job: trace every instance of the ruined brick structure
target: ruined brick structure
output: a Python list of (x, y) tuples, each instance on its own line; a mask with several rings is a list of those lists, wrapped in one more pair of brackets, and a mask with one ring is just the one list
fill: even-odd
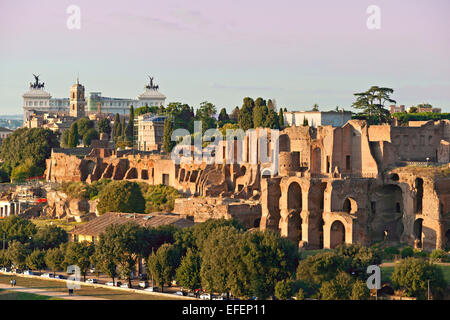
[[(241, 163), (185, 163), (177, 164), (166, 155), (130, 150), (118, 151), (102, 148), (87, 149), (84, 156), (72, 154), (73, 150), (53, 150), (51, 158), (47, 160), (47, 179), (54, 182), (71, 181), (94, 181), (102, 178), (123, 179), (173, 186), (186, 196), (177, 200), (174, 211), (185, 216), (192, 216), (196, 222), (211, 218), (237, 218), (247, 226), (273, 230), (298, 243), (301, 249), (333, 248), (342, 243), (360, 243), (368, 245), (381, 240), (405, 243), (428, 250), (449, 246), (450, 230), (450, 176), (446, 175), (449, 165), (450, 122), (446, 120), (426, 122), (416, 126), (401, 127), (386, 125), (369, 125), (363, 120), (350, 120), (343, 127), (321, 126), (314, 128), (306, 126), (286, 128), (279, 133), (279, 149), (274, 149), (276, 136), (269, 131), (267, 146), (260, 143), (250, 143), (247, 135), (240, 147), (234, 144), (229, 149), (225, 143), (219, 145), (216, 159), (241, 157)], [(262, 163), (251, 159), (256, 150), (266, 150), (273, 163)], [(256, 135), (260, 135), (261, 129), (256, 129)]]

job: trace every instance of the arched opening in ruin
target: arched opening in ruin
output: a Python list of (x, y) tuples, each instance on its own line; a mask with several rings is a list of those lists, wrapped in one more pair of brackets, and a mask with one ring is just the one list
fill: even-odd
[(297, 182), (293, 182), (289, 185), (288, 192), (288, 210), (290, 211), (293, 209), (297, 211), (300, 213), (302, 209), (302, 191), (300, 186)]
[(423, 193), (423, 179), (421, 178), (416, 178), (415, 182), (416, 194), (416, 212), (418, 213), (422, 212)]
[(335, 248), (341, 244), (345, 243), (345, 227), (344, 225), (341, 221), (337, 220), (332, 223), (330, 230), (330, 248), (333, 249)]
[(179, 182), (183, 182), (185, 177), (185, 169), (181, 169), (180, 171), (179, 178)]
[(369, 220), (369, 232), (373, 242), (382, 241), (384, 240), (389, 241), (398, 242), (403, 232), (403, 224), (402, 220), (403, 212), (403, 197), (401, 188), (397, 185), (389, 184), (374, 189), (370, 192), (371, 214)]
[(354, 198), (348, 197), (344, 200), (343, 207), (343, 211), (348, 213), (352, 213), (352, 214), (357, 212), (357, 202), (353, 199)]
[(240, 175), (243, 176), (246, 174), (246, 167), (245, 166), (241, 166), (240, 169)]
[(325, 224), (323, 219), (320, 219), (319, 224), (319, 249), (323, 249), (324, 247), (324, 224)]
[(399, 181), (399, 177), (398, 174), (395, 173), (391, 175), (391, 180), (395, 181)]
[(311, 168), (311, 172), (314, 174), (320, 174), (321, 172), (321, 149), (319, 148), (315, 148), (312, 153), (312, 159)]
[(198, 176), (198, 170), (193, 170), (195, 171), (192, 171), (190, 178), (189, 182), (190, 181), (191, 182), (195, 182)]
[(150, 179), (149, 178), (148, 174), (148, 170), (144, 169), (142, 169), (141, 172), (141, 179), (146, 180)]
[(422, 231), (423, 219), (421, 218), (417, 219), (416, 219), (414, 223), (413, 230), (415, 242), (415, 247), (420, 248), (424, 247), (423, 246), (423, 233)]
[(138, 178), (137, 173), (137, 172), (136, 168), (130, 168), (127, 172), (125, 178), (126, 179), (136, 179)]
[(253, 223), (253, 227), (255, 228), (259, 228), (260, 226), (260, 221), (261, 219), (259, 218), (257, 219), (255, 219)]
[(298, 242), (302, 239), (302, 220), (300, 216), (302, 209), (302, 191), (300, 186), (297, 182), (293, 182), (289, 185), (288, 192), (288, 210), (289, 214), (288, 227), (288, 238)]

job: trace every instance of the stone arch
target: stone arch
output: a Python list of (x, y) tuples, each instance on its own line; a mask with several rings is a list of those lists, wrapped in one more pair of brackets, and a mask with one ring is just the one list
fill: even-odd
[(261, 173), (262, 178), (270, 178), (271, 176), (271, 170), (266, 168), (267, 169), (263, 169)]
[(288, 211), (293, 210), (299, 211), (299, 213), (302, 209), (302, 191), (301, 187), (299, 183), (294, 181), (289, 184), (287, 196), (287, 205)]
[(423, 179), (421, 178), (417, 178), (415, 179), (416, 197), (416, 213), (420, 213), (422, 212), (423, 200)]
[(346, 232), (344, 224), (339, 220), (335, 220), (331, 225), (330, 230), (330, 248), (333, 249), (342, 244), (346, 242), (346, 240), (345, 236)]
[(189, 182), (190, 181), (191, 182), (195, 182), (198, 176), (198, 174), (199, 170), (196, 170), (192, 171), (190, 178)]
[(144, 169), (142, 169), (141, 172), (141, 179), (146, 180), (150, 179), (149, 178), (148, 174), (148, 170)]
[(397, 185), (393, 184), (389, 184), (378, 187), (370, 191), (371, 211), (369, 221), (369, 231), (370, 237), (373, 242), (382, 241), (384, 240), (397, 242), (399, 241), (404, 229), (403, 222), (403, 194), (402, 189)]
[(300, 214), (302, 210), (302, 191), (301, 187), (299, 183), (294, 181), (289, 184), (287, 195), (287, 208), (288, 216), (284, 220), (287, 225), (287, 232), (286, 236), (291, 240), (297, 243), (301, 240), (302, 234), (302, 220)]
[(313, 150), (312, 155), (311, 168), (311, 172), (314, 174), (320, 174), (322, 169), (321, 168), (322, 166), (321, 161), (321, 157), (322, 153), (321, 148), (317, 147), (314, 149)]
[(414, 247), (419, 248), (423, 248), (423, 219), (421, 218), (417, 218), (419, 219), (416, 219), (413, 226), (414, 242)]
[(253, 222), (253, 226), (254, 228), (258, 228), (260, 227), (260, 223), (261, 219), (259, 218), (255, 219)]
[(247, 170), (245, 166), (241, 166), (240, 169), (240, 176), (244, 176), (245, 175)]
[(356, 213), (358, 209), (356, 200), (350, 197), (348, 197), (344, 200), (343, 207), (343, 211), (348, 213), (352, 214)]
[(129, 169), (126, 173), (124, 179), (136, 179), (138, 178), (137, 173), (137, 171), (135, 167), (133, 167)]
[(183, 167), (180, 171), (179, 178), (179, 182), (183, 182), (185, 177), (185, 170)]
[(399, 175), (395, 173), (393, 174), (392, 174), (390, 178), (391, 178), (391, 180), (395, 181), (399, 181)]

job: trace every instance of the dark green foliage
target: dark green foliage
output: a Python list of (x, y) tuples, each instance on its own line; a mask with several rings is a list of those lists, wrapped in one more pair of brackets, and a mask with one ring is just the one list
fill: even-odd
[(97, 207), (99, 214), (102, 214), (106, 212), (117, 212), (140, 213), (145, 213), (145, 200), (137, 183), (126, 181), (113, 181), (105, 187), (100, 195)]
[(283, 129), (285, 125), (284, 122), (284, 117), (283, 110), (284, 109), (280, 108), (278, 116), (279, 120), (279, 128), (282, 129)]
[(253, 120), (253, 114), (254, 102), (252, 98), (246, 97), (248, 98), (244, 98), (244, 102), (242, 107), (239, 112), (239, 126), (245, 131), (254, 127)]
[(383, 107), (386, 102), (393, 103), (397, 102), (389, 97), (394, 91), (394, 89), (375, 86), (373, 86), (365, 92), (357, 93), (353, 94), (357, 97), (357, 99), (352, 106), (357, 109), (362, 109), (362, 112), (358, 115), (365, 117), (370, 124), (375, 124), (389, 122), (390, 118), (390, 114), (388, 110)]
[(253, 127), (256, 128), (261, 127), (265, 127), (266, 123), (266, 118), (268, 114), (269, 110), (266, 105), (256, 105), (253, 110)]
[(126, 138), (129, 142), (133, 142), (134, 136), (134, 109), (132, 105), (130, 107), (129, 120), (125, 130), (125, 134)]
[(407, 247), (409, 246), (405, 247), (401, 250), (401, 257), (403, 258), (412, 257), (414, 255), (414, 251), (412, 247)]
[(46, 166), (45, 160), (50, 157), (51, 149), (59, 147), (59, 143), (57, 135), (48, 129), (38, 128), (34, 128), (30, 129), (26, 128), (21, 128), (16, 130), (6, 138), (3, 140), (1, 148), (0, 157), (3, 161), (3, 169), (9, 174), (11, 173), (12, 169), (24, 163), (28, 158), (33, 167), (37, 168), (39, 175), (42, 175)]
[(94, 122), (87, 118), (81, 118), (76, 121), (78, 130), (78, 136), (81, 138), (83, 138), (87, 131), (90, 129), (94, 128)]
[(60, 248), (53, 248), (46, 251), (45, 258), (45, 264), (53, 271), (54, 275), (56, 271), (61, 271), (64, 269), (65, 265), (64, 260), (65, 252), (62, 247), (58, 247)]
[(94, 129), (92, 128), (87, 130), (83, 137), (83, 143), (85, 147), (89, 147), (91, 144), (93, 139), (94, 140), (98, 140), (99, 138), (99, 133)]
[(240, 111), (238, 106), (236, 106), (233, 110), (229, 117), (231, 122), (236, 123), (238, 123), (239, 119), (239, 115)]
[(147, 192), (143, 195), (146, 201), (146, 208), (145, 212), (148, 213), (162, 211), (169, 211), (169, 212), (173, 210), (174, 204), (175, 199), (181, 197), (179, 193), (175, 188), (168, 186), (160, 184), (161, 185), (156, 185), (148, 186)]
[(16, 240), (12, 240), (14, 241), (9, 242), (7, 252), (8, 258), (16, 268), (22, 269), (25, 268), (26, 264), (26, 258), (30, 252), (29, 245), (27, 244), (23, 244), (23, 243)]
[(393, 113), (392, 116), (393, 118), (397, 118), (400, 124), (407, 126), (409, 121), (426, 121), (431, 120), (436, 121), (444, 119), (450, 120), (450, 113), (435, 113), (431, 112), (413, 113), (408, 113), (404, 112), (406, 113)]
[(163, 244), (156, 252), (149, 256), (148, 261), (148, 268), (153, 277), (156, 282), (161, 288), (163, 293), (164, 285), (166, 284), (170, 284), (175, 277), (176, 271), (179, 266), (180, 262), (180, 252), (178, 247), (172, 244)]
[(197, 118), (200, 122), (201, 120), (202, 128), (202, 133), (204, 133), (207, 129), (216, 128), (217, 124), (217, 123), (216, 119), (212, 116), (216, 113), (216, 108), (212, 103), (205, 101), (200, 104), (199, 110), (198, 108), (197, 111)]
[(68, 148), (69, 144), (69, 137), (70, 131), (71, 130), (67, 129), (63, 131), (61, 137), (61, 147), (66, 148)]
[(113, 140), (116, 141), (117, 139), (121, 134), (121, 129), (120, 116), (117, 112), (114, 119), (113, 129), (112, 132), (113, 136)]
[(99, 133), (103, 133), (108, 135), (109, 138), (111, 138), (111, 125), (109, 119), (105, 118), (99, 121), (98, 124)]
[(442, 298), (445, 289), (447, 285), (443, 275), (442, 270), (435, 265), (424, 260), (416, 258), (406, 258), (399, 263), (395, 268), (391, 278), (395, 288), (404, 290), (407, 296), (417, 297), (419, 299), (427, 299), (428, 279), (430, 282), (430, 289), (434, 299)]
[(390, 260), (394, 258), (395, 256), (400, 254), (400, 252), (398, 248), (396, 247), (388, 247), (384, 249), (384, 258)]
[(200, 256), (195, 252), (190, 249), (188, 249), (185, 256), (183, 257), (179, 266), (176, 271), (176, 279), (178, 284), (186, 288), (193, 290), (201, 288), (200, 270), (201, 266), (200, 260)]
[(42, 170), (33, 164), (33, 162), (31, 158), (27, 158), (22, 164), (20, 164), (12, 169), (11, 176), (11, 180), (14, 182), (25, 182), (27, 178), (40, 176), (42, 174)]
[(67, 146), (70, 148), (74, 148), (78, 146), (79, 140), (78, 127), (77, 122), (74, 122), (71, 126), (69, 133), (68, 142)]
[(28, 268), (32, 270), (37, 270), (39, 271), (45, 269), (46, 266), (45, 261), (45, 251), (36, 249), (27, 256), (25, 262)]
[(46, 226), (39, 227), (33, 239), (33, 244), (36, 248), (47, 250), (47, 249), (59, 247), (62, 244), (68, 242), (68, 236), (67, 232), (63, 229), (57, 226), (49, 225), (44, 225)]
[(218, 117), (219, 125), (219, 126), (223, 126), (225, 123), (229, 122), (230, 119), (225, 108), (222, 108), (220, 112)]
[(163, 142), (163, 149), (166, 153), (170, 153), (172, 150), (175, 144), (175, 142), (171, 140), (171, 136), (174, 130), (175, 130), (173, 126), (172, 120), (170, 118), (166, 118), (164, 122)]
[(280, 281), (279, 280), (276, 284), (275, 289), (275, 295), (278, 299), (282, 300), (286, 300), (291, 299), (291, 298), (294, 294), (295, 287), (295, 283), (294, 280), (290, 279), (285, 279)]
[(59, 188), (62, 191), (66, 194), (71, 198), (77, 199), (94, 200), (112, 180), (108, 179), (100, 179), (89, 184), (82, 182), (63, 182)]
[(24, 243), (30, 241), (30, 238), (32, 238), (36, 232), (36, 226), (30, 221), (18, 216), (14, 215), (6, 218), (0, 221), (0, 231), (3, 240), (3, 234), (5, 234), (7, 243), (11, 241), (18, 241)]

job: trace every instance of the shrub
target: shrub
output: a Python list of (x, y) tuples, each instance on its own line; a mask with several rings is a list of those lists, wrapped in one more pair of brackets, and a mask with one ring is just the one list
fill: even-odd
[(291, 299), (294, 293), (294, 281), (290, 279), (286, 279), (276, 283), (275, 288), (275, 295), (278, 299), (282, 300), (286, 300)]
[(140, 213), (144, 213), (145, 209), (145, 200), (137, 183), (126, 181), (113, 181), (106, 186), (100, 195), (97, 207), (99, 214), (102, 214), (106, 212), (117, 212)]
[(419, 249), (414, 249), (414, 256), (418, 258), (427, 258), (428, 255), (427, 252)]
[(401, 257), (403, 258), (412, 257), (414, 255), (414, 251), (412, 247), (407, 247), (409, 246), (405, 247), (401, 250)]
[(396, 247), (388, 247), (384, 249), (384, 255), (383, 253), (384, 259), (388, 260), (392, 260), (395, 256), (396, 255), (400, 254), (400, 252), (398, 248)]
[(175, 188), (168, 186), (160, 184), (161, 185), (149, 186), (147, 191), (145, 195), (146, 203), (146, 212), (148, 213), (160, 211), (172, 211), (174, 206), (175, 199), (181, 197), (181, 196)]
[(447, 252), (441, 249), (436, 249), (431, 252), (430, 257), (433, 261), (437, 261), (442, 262), (440, 261), (445, 261), (448, 255)]

